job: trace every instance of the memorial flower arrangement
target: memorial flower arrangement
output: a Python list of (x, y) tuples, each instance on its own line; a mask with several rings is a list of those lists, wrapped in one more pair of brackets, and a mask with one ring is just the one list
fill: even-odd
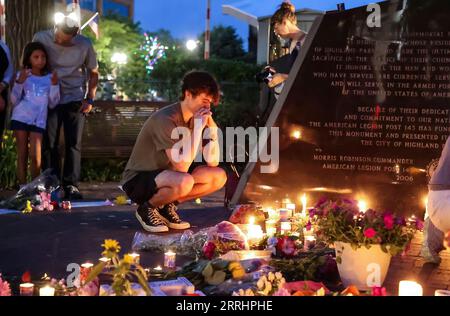
[(82, 286), (89, 284), (93, 281), (102, 273), (112, 277), (112, 288), (116, 296), (132, 296), (135, 294), (132, 287), (133, 279), (137, 279), (138, 283), (149, 297), (151, 294), (151, 290), (148, 285), (148, 278), (147, 273), (139, 263), (135, 262), (133, 257), (129, 254), (125, 254), (122, 258), (119, 254), (121, 249), (120, 245), (116, 240), (106, 239), (102, 245), (104, 249), (102, 256), (109, 259), (109, 263), (102, 261), (94, 267)]
[(370, 209), (364, 212), (360, 211), (356, 201), (344, 199), (336, 201), (321, 199), (317, 204), (315, 208), (311, 210), (309, 214), (312, 222), (316, 229), (315, 231), (318, 237), (325, 242), (330, 245), (336, 242), (350, 243), (353, 249), (364, 247), (368, 248), (372, 245), (379, 244), (384, 252), (393, 255), (400, 253), (407, 249), (416, 231), (423, 229), (423, 222), (413, 217), (407, 220), (403, 217), (396, 216), (390, 212), (380, 212)]
[(284, 288), (286, 281), (283, 276), (280, 272), (273, 273), (272, 271), (267, 274), (260, 277), (256, 284), (256, 289), (241, 289), (237, 291), (232, 294), (234, 296), (290, 296), (290, 292)]

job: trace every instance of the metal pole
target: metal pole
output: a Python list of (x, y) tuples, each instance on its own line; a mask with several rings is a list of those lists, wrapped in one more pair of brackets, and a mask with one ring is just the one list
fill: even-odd
[(0, 0), (0, 40), (6, 41), (6, 26), (5, 9), (5, 0)]
[(205, 44), (204, 59), (207, 60), (209, 59), (210, 55), (210, 18), (211, 4), (211, 0), (207, 0), (207, 10), (206, 23), (205, 40)]

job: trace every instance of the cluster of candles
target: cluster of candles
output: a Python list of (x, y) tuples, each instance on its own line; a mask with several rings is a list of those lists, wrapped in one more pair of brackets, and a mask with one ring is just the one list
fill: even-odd
[[(266, 233), (267, 236), (274, 236), (278, 231), (282, 234), (295, 234), (292, 230), (293, 226), (292, 225), (291, 218), (297, 217), (304, 218), (306, 217), (307, 209), (307, 197), (304, 193), (300, 199), (302, 206), (301, 212), (296, 212), (296, 204), (292, 203), (290, 199), (283, 199), (282, 204), (282, 208), (278, 209), (269, 208), (265, 210), (268, 214), (268, 218), (265, 223)], [(307, 250), (311, 249), (315, 244), (316, 240), (314, 234), (313, 236), (313, 231), (304, 230), (304, 249)]]
[[(80, 266), (80, 282), (84, 282), (92, 270), (94, 264), (88, 262), (84, 263)], [(20, 296), (33, 296), (34, 294), (35, 285), (32, 283), (21, 283), (20, 286)], [(164, 267), (171, 269), (175, 268), (176, 253), (169, 251), (165, 253), (164, 262)], [(39, 288), (39, 296), (55, 296), (55, 288), (49, 284)], [(137, 253), (131, 253), (129, 254), (133, 259), (133, 264), (140, 264), (140, 255)], [(110, 263), (111, 259), (103, 257), (98, 260), (106, 264)], [(163, 269), (161, 266), (158, 266), (152, 270), (156, 272), (162, 273)]]

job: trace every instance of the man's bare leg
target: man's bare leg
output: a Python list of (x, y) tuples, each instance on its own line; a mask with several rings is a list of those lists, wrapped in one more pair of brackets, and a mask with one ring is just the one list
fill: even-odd
[(221, 189), (225, 185), (227, 178), (225, 171), (221, 168), (217, 167), (199, 166), (192, 171), (192, 176), (194, 181), (194, 185), (191, 191), (187, 195), (182, 197), (177, 200), (181, 203), (191, 200), (208, 195)]
[(165, 170), (158, 175), (155, 179), (156, 184), (158, 189), (157, 193), (148, 201), (152, 206), (157, 207), (176, 201), (180, 198), (187, 195), (192, 191), (194, 184), (194, 178), (190, 174), (173, 171), (169, 170)]

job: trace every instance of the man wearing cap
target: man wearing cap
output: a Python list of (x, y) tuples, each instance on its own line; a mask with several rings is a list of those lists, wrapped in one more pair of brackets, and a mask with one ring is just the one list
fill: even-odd
[(96, 93), (99, 75), (97, 58), (91, 40), (79, 34), (80, 28), (79, 21), (72, 19), (70, 15), (58, 20), (53, 30), (42, 31), (35, 34), (33, 41), (41, 42), (47, 48), (51, 68), (57, 72), (61, 87), (61, 100), (59, 105), (48, 113), (47, 129), (43, 145), (43, 169), (52, 168), (59, 177), (61, 175), (60, 158), (58, 150), (59, 136), (62, 125), (64, 129), (65, 149), (65, 155), (62, 179), (62, 183), (65, 193), (65, 198), (69, 200), (82, 199), (78, 186), (81, 169), (81, 143), (85, 117), (92, 109)]

